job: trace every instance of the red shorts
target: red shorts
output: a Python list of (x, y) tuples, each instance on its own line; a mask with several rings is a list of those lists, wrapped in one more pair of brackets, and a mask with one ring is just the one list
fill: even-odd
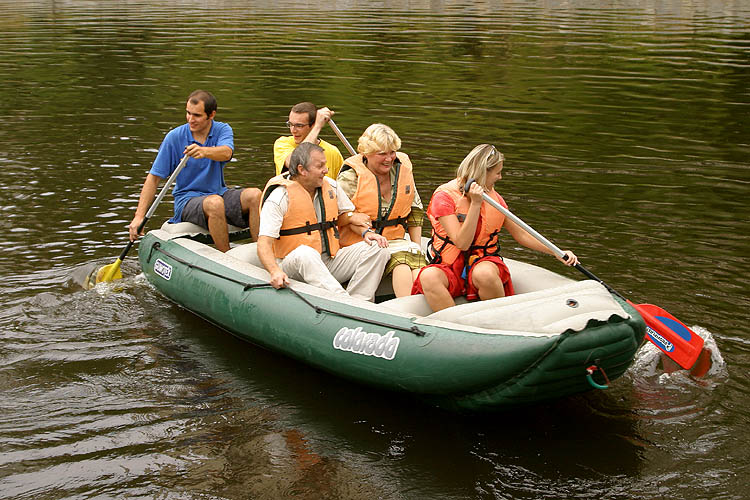
[(472, 272), (476, 263), (484, 261), (490, 261), (496, 264), (498, 271), (498, 275), (503, 283), (505, 296), (515, 295), (509, 270), (501, 258), (497, 256), (488, 256), (479, 259), (474, 262), (468, 272), (468, 280), (462, 278), (464, 260), (460, 258), (451, 266), (443, 264), (431, 264), (422, 269), (414, 282), (411, 293), (412, 295), (423, 294), (420, 278), (422, 270), (431, 267), (436, 267), (442, 270), (448, 279), (449, 285), (448, 290), (453, 298), (466, 294), (467, 300), (473, 301), (478, 299), (478, 293), (472, 282)]

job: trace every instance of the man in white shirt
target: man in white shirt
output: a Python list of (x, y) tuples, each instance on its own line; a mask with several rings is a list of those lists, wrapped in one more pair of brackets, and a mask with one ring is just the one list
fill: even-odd
[[(335, 181), (327, 177), (326, 157), (322, 148), (312, 143), (301, 143), (289, 157), (289, 173), (271, 179), (267, 185), (261, 210), (258, 244), (258, 257), (271, 276), (270, 283), (277, 289), (288, 285), (289, 278), (303, 281), (336, 293), (348, 293), (352, 296), (372, 301), (390, 255), (387, 249), (387, 240), (370, 229), (370, 220), (367, 215), (354, 212), (355, 206)], [(352, 224), (365, 240), (341, 249), (338, 244), (338, 228)], [(347, 281), (348, 285), (346, 291), (340, 284)]]

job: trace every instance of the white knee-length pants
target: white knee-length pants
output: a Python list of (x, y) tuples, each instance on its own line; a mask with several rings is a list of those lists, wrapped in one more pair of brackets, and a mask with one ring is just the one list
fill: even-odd
[[(321, 254), (316, 250), (304, 244), (286, 255), (279, 265), (289, 278), (305, 282), (336, 293), (347, 293), (352, 296), (366, 300), (373, 301), (386, 265), (390, 258), (390, 251), (386, 248), (382, 248), (375, 244), (371, 245), (363, 241), (352, 245), (340, 248), (334, 258)], [(348, 280), (348, 287), (344, 290), (341, 284)]]

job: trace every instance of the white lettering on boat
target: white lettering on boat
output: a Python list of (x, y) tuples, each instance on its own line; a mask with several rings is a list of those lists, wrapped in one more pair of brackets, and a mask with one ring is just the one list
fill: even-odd
[(157, 259), (154, 264), (153, 269), (155, 273), (166, 280), (170, 280), (172, 272), (172, 266), (168, 264), (160, 259)]
[(362, 330), (362, 326), (354, 329), (342, 327), (336, 334), (333, 340), (333, 348), (369, 356), (381, 357), (387, 360), (391, 360), (395, 357), (400, 341), (400, 337), (394, 337), (395, 331), (390, 331), (383, 335), (376, 333), (369, 333)]
[(647, 333), (656, 344), (666, 352), (670, 352), (674, 350), (674, 345), (654, 330), (651, 327), (647, 326)]

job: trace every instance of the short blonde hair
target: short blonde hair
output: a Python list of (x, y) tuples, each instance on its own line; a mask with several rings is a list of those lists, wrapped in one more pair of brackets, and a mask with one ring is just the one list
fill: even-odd
[(389, 150), (398, 151), (401, 145), (401, 141), (397, 134), (389, 126), (379, 123), (375, 123), (368, 127), (359, 138), (358, 143), (357, 151), (365, 155)]
[(486, 180), (488, 170), (498, 165), (504, 161), (504, 155), (492, 145), (486, 144), (480, 144), (473, 149), (462, 161), (457, 170), (457, 174), (462, 190), (469, 179), (473, 179), (479, 184), (484, 187)]

